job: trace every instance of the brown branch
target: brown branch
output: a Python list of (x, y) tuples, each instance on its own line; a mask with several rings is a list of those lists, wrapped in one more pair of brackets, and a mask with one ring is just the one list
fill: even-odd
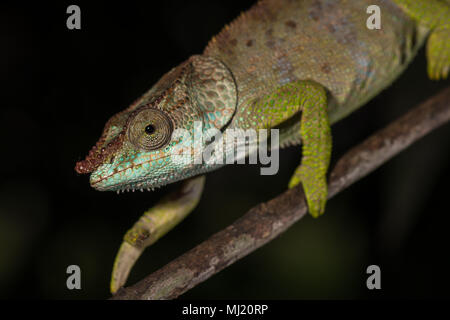
[[(227, 228), (217, 233), (202, 243), (132, 286), (120, 290), (112, 299), (173, 299), (275, 238), (305, 215), (307, 211), (305, 200), (300, 187), (287, 191), (266, 203), (262, 203), (253, 208)], [(365, 141), (348, 152), (339, 160), (330, 176), (329, 193), (330, 198), (365, 176), (417, 140), (446, 122), (450, 120), (450, 86), (440, 93), (429, 99)]]

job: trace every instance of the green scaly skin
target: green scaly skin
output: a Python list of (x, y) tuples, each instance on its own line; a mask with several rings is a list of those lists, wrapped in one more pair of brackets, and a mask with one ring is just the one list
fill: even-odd
[[(296, 0), (268, 0), (259, 2), (225, 28), (211, 40), (202, 55), (193, 56), (166, 74), (151, 89), (128, 108), (112, 117), (105, 126), (102, 136), (83, 161), (77, 162), (76, 171), (80, 173), (91, 173), (90, 180), (91, 186), (101, 191), (148, 190), (181, 180), (186, 180), (179, 190), (146, 212), (125, 237), (114, 265), (111, 287), (113, 293), (124, 285), (129, 271), (144, 248), (154, 242), (192, 211), (199, 200), (204, 180), (199, 175), (216, 169), (223, 165), (205, 163), (201, 164), (172, 162), (171, 153), (190, 142), (172, 134), (177, 129), (193, 130), (194, 122), (201, 121), (204, 131), (212, 128), (226, 133), (225, 129), (246, 129), (279, 128), (281, 147), (302, 144), (302, 162), (293, 175), (288, 187), (302, 184), (311, 215), (316, 217), (324, 212), (327, 195), (326, 175), (331, 155), (331, 125), (357, 109), (393, 82), (409, 64), (420, 47), (427, 41), (428, 75), (433, 79), (447, 78), (450, 66), (450, 0)], [(366, 28), (367, 6), (377, 4), (381, 10), (381, 29), (370, 30)]]

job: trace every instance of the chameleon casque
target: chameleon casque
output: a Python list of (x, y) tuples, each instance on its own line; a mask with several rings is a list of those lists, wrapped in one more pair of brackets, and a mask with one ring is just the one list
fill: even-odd
[[(292, 177), (288, 187), (293, 187), (300, 183), (304, 189), (310, 214), (316, 217), (324, 212), (327, 195), (326, 178), (332, 147), (330, 126), (361, 106), (393, 82), (409, 64), (421, 46), (426, 42), (428, 74), (431, 79), (447, 78), (450, 67), (450, 0), (264, 0), (259, 2), (228, 25), (211, 40), (202, 54), (193, 56), (167, 73), (146, 93), (125, 110), (113, 116), (106, 124), (99, 140), (84, 160), (77, 163), (75, 168), (78, 173), (90, 173), (90, 185), (100, 191), (115, 191), (151, 189), (185, 179), (177, 190), (148, 210), (125, 236), (114, 265), (110, 290), (115, 293), (125, 282), (134, 263), (145, 248), (160, 238), (194, 209), (202, 193), (205, 173), (220, 168), (221, 164), (175, 163), (170, 156), (175, 147), (187, 142), (171, 135), (177, 128), (192, 130), (194, 121), (201, 121), (204, 130), (215, 128), (226, 134), (226, 129), (234, 128), (245, 129), (278, 128), (280, 147), (302, 145), (302, 160)], [(367, 7), (374, 4), (381, 8), (381, 28), (372, 30), (366, 28)]]

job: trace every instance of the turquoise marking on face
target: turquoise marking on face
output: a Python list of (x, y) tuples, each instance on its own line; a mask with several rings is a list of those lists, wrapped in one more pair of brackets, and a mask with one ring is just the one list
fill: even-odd
[[(237, 94), (236, 85), (230, 71), (220, 62), (211, 57), (195, 56), (190, 59), (164, 76), (152, 89), (128, 109), (114, 116), (113, 127), (105, 130), (107, 136), (104, 141), (113, 141), (120, 132), (123, 138), (119, 147), (109, 154), (107, 158), (94, 168), (90, 178), (91, 185), (98, 190), (115, 190), (149, 188), (157, 187), (207, 171), (213, 170), (218, 167), (206, 164), (182, 163), (174, 162), (172, 158), (172, 152), (177, 147), (190, 142), (177, 138), (172, 139), (172, 133), (177, 129), (186, 129), (193, 137), (194, 121), (202, 123), (201, 132), (204, 136), (207, 130), (214, 128), (220, 130), (229, 123), (235, 111), (237, 100)], [(150, 124), (153, 130), (146, 130)]]

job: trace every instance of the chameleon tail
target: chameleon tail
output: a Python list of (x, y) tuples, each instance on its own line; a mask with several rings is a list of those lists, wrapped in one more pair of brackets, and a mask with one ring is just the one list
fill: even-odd
[(141, 217), (125, 235), (115, 260), (113, 268), (110, 289), (111, 293), (115, 293), (118, 289), (124, 285), (131, 269), (144, 250), (164, 235), (180, 222), (195, 208), (199, 201), (203, 190), (205, 180), (205, 176), (199, 176), (183, 182), (179, 189), (168, 195), (157, 204), (144, 213)]

